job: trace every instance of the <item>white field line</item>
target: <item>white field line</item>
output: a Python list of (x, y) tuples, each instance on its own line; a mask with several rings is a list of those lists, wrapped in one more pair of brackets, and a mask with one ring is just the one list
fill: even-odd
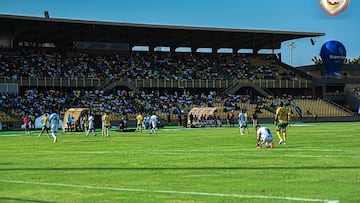
[(3, 134), (1, 135), (0, 136), (1, 137), (20, 137), (25, 135), (11, 134)]
[[(115, 154), (120, 154), (124, 155), (129, 154), (129, 155), (142, 154), (147, 153), (145, 154), (160, 155), (190, 155), (201, 154), (216, 155), (231, 156), (240, 155), (237, 153), (224, 153), (218, 152), (210, 153), (206, 153), (198, 152), (200, 153), (188, 152), (169, 152), (165, 151), (161, 152), (153, 152), (149, 151), (139, 152), (117, 151), (105, 152), (103, 151), (94, 151), (90, 152), (76, 152), (78, 154), (104, 154), (108, 155)], [(351, 158), (356, 159), (360, 159), (360, 156), (339, 155), (281, 155), (282, 157), (299, 158), (345, 158), (349, 159)], [(277, 157), (280, 155), (271, 155), (267, 154), (262, 156), (271, 157)], [(254, 156), (258, 157), (258, 155), (245, 154), (248, 156)], [(68, 152), (63, 152), (66, 153), (73, 154), (74, 152), (70, 152), (66, 151)]]
[[(116, 151), (96, 151), (82, 152), (76, 151), (76, 153), (109, 153), (116, 152), (121, 153), (125, 152), (125, 153), (129, 152), (132, 153), (157, 152), (161, 153), (165, 152), (172, 153), (203, 153), (214, 152), (218, 153), (225, 152), (235, 152), (239, 151), (249, 152), (249, 148), (242, 148), (244, 149), (239, 148), (235, 149), (236, 148), (230, 149), (221, 149), (221, 147), (217, 148), (211, 149), (199, 149), (201, 150), (195, 149), (184, 150), (180, 149), (170, 150), (169, 149), (159, 150), (136, 150)], [(332, 149), (303, 148), (299, 149), (281, 148), (277, 148), (273, 149), (262, 149), (265, 150), (276, 150), (297, 151), (304, 151), (309, 152), (307, 151), (324, 152), (352, 152), (350, 153), (359, 152), (360, 154), (360, 150), (352, 149), (350, 150)], [(70, 153), (74, 153), (73, 151), (69, 152), (70, 151), (64, 151), (64, 153), (68, 152)], [(260, 150), (255, 148), (254, 146), (254, 150)]]
[(145, 189), (127, 188), (102, 187), (98, 186), (77, 185), (73, 184), (59, 183), (34, 182), (30, 181), (11, 180), (0, 180), (0, 182), (7, 183), (37, 185), (56, 186), (63, 187), (80, 188), (105, 190), (120, 191), (136, 192), (159, 193), (178, 194), (187, 195), (210, 196), (225, 197), (230, 197), (252, 199), (273, 199), (284, 200), (295, 201), (312, 202), (335, 203), (339, 203), (339, 201), (337, 200), (312, 199), (308, 198), (286, 197), (274, 196), (252, 195), (229, 194), (218, 193), (200, 192), (184, 191), (162, 190), (149, 190)]
[[(219, 155), (239, 155), (239, 153), (235, 153), (236, 151), (240, 152), (244, 152), (248, 155), (246, 156), (251, 156), (248, 149), (244, 150), (238, 149), (234, 150), (223, 150), (219, 151), (209, 150), (152, 150), (118, 151), (65, 151), (61, 153), (78, 154), (123, 154), (121, 155), (128, 154), (142, 154), (147, 153), (145, 154), (164, 155), (186, 155), (203, 154), (207, 154), (212, 155), (210, 154)], [(340, 153), (342, 155), (282, 155), (282, 157), (288, 157), (311, 158), (349, 158), (360, 159), (360, 154), (359, 156), (355, 155), (342, 154)], [(263, 156), (265, 156), (269, 157), (278, 156), (277, 154), (267, 154)], [(331, 151), (325, 150), (314, 150), (313, 151), (324, 152), (329, 152)], [(337, 149), (335, 152), (339, 152)], [(344, 153), (346, 151), (340, 151)], [(312, 150), (306, 150), (308, 151), (312, 151)], [(351, 151), (352, 153), (355, 151)], [(253, 156), (257, 156), (259, 155), (255, 155)]]

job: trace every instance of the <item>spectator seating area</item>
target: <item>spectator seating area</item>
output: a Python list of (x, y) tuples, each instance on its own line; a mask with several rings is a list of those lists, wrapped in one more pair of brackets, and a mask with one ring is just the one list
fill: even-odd
[[(253, 80), (258, 79), (281, 80), (290, 80), (307, 79), (281, 66), (279, 62), (274, 55), (224, 54), (197, 54), (193, 56), (189, 53), (177, 53), (170, 56), (169, 53), (158, 52), (154, 53), (142, 52), (137, 52), (130, 55), (99, 55), (95, 56), (78, 53), (71, 57), (52, 49), (41, 50), (25, 48), (21, 49), (0, 49), (0, 77), (16, 80), (21, 77), (38, 78), (50, 77), (61, 78), (98, 78), (102, 80), (135, 79), (142, 79), (189, 80), (193, 79), (208, 80)], [(19, 94), (0, 93), (0, 120), (5, 121), (21, 120), (27, 112), (39, 116), (46, 112), (56, 111), (63, 115), (69, 107), (88, 107), (98, 114), (106, 111), (112, 114), (113, 118), (120, 120), (122, 116), (133, 120), (137, 112), (156, 113), (163, 119), (167, 120), (170, 115), (170, 120), (177, 120), (177, 115), (173, 113), (174, 108), (179, 107), (185, 115), (192, 107), (218, 107), (218, 116), (222, 119), (226, 119), (229, 111), (233, 110), (238, 112), (245, 108), (250, 116), (255, 110), (260, 118), (268, 118), (273, 117), (273, 111), (272, 104), (276, 101), (289, 98), (263, 98), (259, 96), (253, 98), (249, 95), (224, 95), (208, 89), (200, 89), (191, 94), (189, 90), (176, 88), (167, 90), (151, 89), (142, 89), (140, 93), (119, 88), (108, 90), (100, 90), (96, 87), (86, 88), (76, 88), (66, 87), (61, 89), (54, 87), (41, 88), (31, 87), (20, 87)], [(343, 116), (348, 114), (321, 99), (295, 99), (296, 104), (304, 110), (319, 116)], [(309, 116), (305, 112), (302, 116)]]
[[(52, 90), (42, 90), (30, 89), (25, 91), (24, 95), (15, 97), (8, 95), (2, 96), (0, 103), (1, 120), (8, 121), (20, 120), (27, 113), (35, 114), (35, 116), (40, 116), (46, 112), (57, 111), (60, 115), (64, 115), (67, 109), (73, 107), (90, 107), (94, 113), (101, 114), (106, 111), (110, 113), (114, 119), (119, 120), (123, 117), (127, 119), (134, 120), (138, 112), (143, 112), (147, 114), (154, 112), (164, 120), (168, 120), (168, 114), (172, 121), (177, 120), (177, 114), (174, 114), (174, 108), (179, 107), (185, 115), (192, 107), (217, 107), (218, 109), (216, 116), (223, 120), (227, 118), (229, 112), (232, 111), (237, 115), (241, 109), (245, 109), (249, 116), (256, 112), (259, 118), (272, 118), (277, 104), (282, 101), (289, 101), (289, 98), (265, 98), (259, 97), (254, 101), (249, 99), (248, 95), (239, 95), (217, 96), (210, 92), (209, 94), (191, 95), (185, 91), (181, 94), (177, 93), (166, 93), (162, 94), (157, 90), (153, 92), (137, 94), (134, 92), (128, 92), (124, 90), (116, 90), (107, 92), (96, 90), (72, 90), (68, 91)], [(351, 116), (351, 114), (321, 99), (305, 98), (297, 98), (291, 100), (288, 106), (293, 113), (295, 117), (299, 117), (295, 108), (297, 106), (301, 108), (303, 117), (322, 116)]]
[(298, 80), (301, 76), (291, 71), (281, 67), (274, 55), (261, 55), (255, 56), (248, 54), (221, 54), (217, 55), (209, 54), (200, 54), (192, 55), (189, 53), (177, 53), (171, 56), (167, 53), (161, 52), (150, 53), (146, 52), (135, 52), (130, 55), (98, 55), (94, 56), (87, 54), (76, 53), (71, 57), (51, 49), (39, 50), (25, 49), (0, 49), (0, 78), (1, 76), (11, 79), (16, 79), (20, 77), (41, 78), (45, 77), (68, 78), (93, 78), (110, 79), (110, 80), (122, 78), (139, 79), (164, 79), (189, 80), (194, 79), (215, 80), (226, 79), (230, 80), (235, 79), (267, 79)]

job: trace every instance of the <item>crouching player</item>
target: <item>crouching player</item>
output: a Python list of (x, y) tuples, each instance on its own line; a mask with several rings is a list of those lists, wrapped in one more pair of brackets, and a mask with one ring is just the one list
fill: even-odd
[(255, 127), (257, 132), (257, 148), (262, 148), (262, 144), (265, 143), (266, 143), (266, 148), (274, 148), (273, 137), (271, 132), (269, 128), (265, 127), (261, 127), (260, 125), (256, 125)]

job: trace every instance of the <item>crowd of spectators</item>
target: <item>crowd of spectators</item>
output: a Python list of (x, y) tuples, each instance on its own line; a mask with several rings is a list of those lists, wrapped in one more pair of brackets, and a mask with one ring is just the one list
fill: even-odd
[(238, 102), (241, 96), (237, 95), (233, 95), (221, 96), (212, 91), (192, 94), (185, 90), (181, 91), (167, 91), (161, 92), (157, 90), (146, 92), (136, 93), (135, 91), (131, 91), (116, 89), (106, 91), (100, 90), (95, 90), (73, 89), (28, 89), (18, 95), (6, 93), (1, 93), (0, 104), (0, 110), (7, 113), (21, 117), (28, 113), (38, 116), (48, 112), (58, 112), (63, 116), (67, 109), (73, 107), (87, 107), (99, 114), (106, 112), (112, 113), (119, 117), (128, 116), (135, 118), (136, 114), (140, 112), (150, 114), (154, 112), (160, 112), (164, 117), (174, 113), (175, 108), (181, 109), (182, 113), (187, 112), (193, 107), (214, 107), (214, 103), (225, 103), (229, 110), (234, 109), (234, 106), (230, 106), (224, 101), (229, 101)]
[[(223, 109), (218, 109), (225, 114), (220, 113), (213, 119), (214, 123), (207, 123), (209, 119), (199, 119), (207, 122), (198, 122), (204, 124), (211, 125), (218, 122), (214, 121), (225, 119), (225, 115), (235, 111), (243, 110), (247, 111), (244, 106), (254, 105), (253, 113), (261, 114), (265, 110), (270, 110), (275, 109), (278, 101), (288, 101), (289, 105), (294, 98), (300, 98), (309, 99), (306, 97), (295, 97), (291, 95), (284, 95), (283, 97), (265, 98), (260, 96), (242, 95), (220, 95), (213, 91), (199, 90), (195, 93), (191, 93), (185, 89), (181, 91), (175, 91), (145, 90), (140, 93), (118, 89), (114, 89), (106, 91), (101, 90), (73, 89), (70, 88), (66, 89), (28, 89), (18, 95), (6, 93), (1, 93), (0, 104), (0, 111), (2, 111), (15, 116), (21, 118), (27, 114), (31, 115), (40, 116), (46, 113), (57, 112), (63, 116), (68, 108), (79, 107), (90, 108), (92, 112), (98, 115), (108, 112), (118, 119), (124, 118), (128, 120), (134, 120), (139, 111), (146, 116), (155, 113), (161, 118), (170, 122), (170, 117), (174, 118), (179, 113), (175, 109), (179, 109), (181, 114), (185, 115), (194, 107), (223, 107)], [(224, 116), (219, 119), (219, 114)]]
[[(122, 78), (141, 79), (189, 80), (193, 79), (222, 80), (245, 79), (249, 80), (262, 79), (282, 79), (297, 80), (297, 75), (281, 67), (274, 55), (263, 55), (255, 56), (243, 54), (202, 54), (178, 53), (171, 55), (161, 52), (152, 53), (144, 52), (136, 52), (130, 55), (104, 55), (93, 56), (89, 54), (77, 54), (71, 57), (51, 49), (1, 49), (0, 51), (0, 76), (15, 80), (20, 77), (41, 78), (47, 77), (64, 78), (96, 78), (114, 80)], [(69, 88), (55, 89), (47, 89), (32, 88), (25, 90), (21, 90), (19, 95), (5, 93), (1, 93), (0, 104), (0, 110), (14, 115), (23, 116), (28, 113), (38, 116), (48, 112), (56, 111), (63, 115), (68, 107), (88, 107), (100, 113), (105, 111), (114, 113), (120, 117), (127, 116), (133, 117), (138, 112), (155, 112), (159, 111), (164, 115), (172, 114), (173, 109), (178, 107), (187, 113), (193, 106), (200, 107), (213, 107), (215, 103), (224, 103), (225, 111), (238, 110), (240, 103), (259, 103), (263, 98), (253, 97), (251, 93), (243, 95), (218, 95), (213, 91), (205, 90), (194, 93), (184, 90), (170, 90), (166, 91), (154, 90), (144, 90), (140, 93), (119, 89), (106, 90), (88, 89), (73, 89)]]
[(293, 72), (281, 67), (274, 55), (261, 55), (257, 56), (242, 54), (219, 54), (215, 55), (211, 54), (203, 54), (177, 53), (169, 56), (169, 53), (159, 52), (152, 53), (146, 52), (135, 52), (130, 55), (99, 55), (93, 56), (89, 54), (79, 53), (71, 57), (63, 53), (50, 49), (0, 49), (0, 76), (10, 79), (17, 79), (20, 77), (41, 78), (45, 77), (68, 78), (96, 78), (113, 80), (121, 78), (138, 79), (192, 80), (193, 79), (222, 80), (245, 79), (249, 80), (262, 79), (278, 79), (297, 80), (299, 76)]

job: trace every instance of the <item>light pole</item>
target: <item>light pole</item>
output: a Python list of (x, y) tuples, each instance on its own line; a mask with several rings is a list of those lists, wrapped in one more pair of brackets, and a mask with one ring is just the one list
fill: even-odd
[(292, 49), (295, 48), (296, 48), (295, 42), (290, 42), (292, 43), (288, 44), (288, 46), (290, 49), (290, 64), (292, 67)]

